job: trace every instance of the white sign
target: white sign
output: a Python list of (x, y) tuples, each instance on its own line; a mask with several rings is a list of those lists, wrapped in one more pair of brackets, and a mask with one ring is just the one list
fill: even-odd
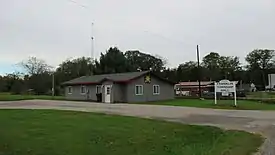
[(222, 96), (229, 96), (229, 92), (226, 91), (222, 91)]
[(234, 93), (234, 96), (235, 106), (237, 106), (236, 95), (236, 83), (228, 80), (222, 80), (218, 82), (215, 82), (215, 104), (217, 104), (217, 94), (218, 92), (222, 93), (222, 96), (229, 96), (230, 93)]
[(228, 80), (221, 80), (221, 81), (216, 83), (216, 87), (215, 88), (216, 92), (227, 93), (234, 92), (236, 91), (236, 87), (234, 86), (236, 86), (235, 82), (231, 82)]

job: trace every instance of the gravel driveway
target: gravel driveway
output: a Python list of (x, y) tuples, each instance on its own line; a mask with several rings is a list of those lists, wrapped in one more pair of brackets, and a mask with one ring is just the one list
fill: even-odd
[(275, 111), (263, 111), (241, 110), (230, 110), (208, 109), (201, 108), (183, 107), (152, 105), (121, 104), (116, 104), (94, 103), (84, 102), (62, 101), (29, 100), (31, 101), (20, 101), (0, 102), (0, 109), (45, 109), (73, 110), (77, 111), (98, 112), (110, 114), (116, 114), (128, 116), (133, 116), (156, 119), (161, 119), (165, 120), (191, 124), (202, 125), (206, 125), (215, 126), (227, 129), (231, 129), (244, 130), (250, 132), (255, 132), (263, 135), (267, 139), (257, 154), (268, 155), (275, 155)]

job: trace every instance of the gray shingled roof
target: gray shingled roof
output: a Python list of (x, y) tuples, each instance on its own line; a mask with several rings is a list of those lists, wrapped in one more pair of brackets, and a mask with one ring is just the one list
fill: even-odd
[(63, 83), (63, 85), (68, 85), (72, 84), (72, 85), (76, 84), (91, 83), (100, 83), (102, 80), (107, 79), (114, 81), (127, 81), (143, 75), (151, 71), (143, 71), (141, 72), (133, 72), (125, 73), (107, 74), (97, 75), (89, 76), (85, 76), (74, 79)]

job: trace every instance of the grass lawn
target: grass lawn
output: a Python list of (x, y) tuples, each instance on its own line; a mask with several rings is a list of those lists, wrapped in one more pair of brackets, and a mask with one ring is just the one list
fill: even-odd
[(147, 104), (162, 105), (181, 106), (194, 107), (207, 108), (222, 109), (226, 109), (245, 110), (275, 110), (275, 104), (270, 104), (262, 103), (255, 101), (241, 100), (237, 100), (237, 107), (234, 107), (234, 100), (219, 100), (217, 101), (217, 105), (214, 104), (214, 100), (209, 100), (189, 99), (174, 99), (176, 100), (166, 101), (147, 102), (145, 103), (136, 103), (139, 104)]
[(275, 92), (251, 92), (247, 94), (247, 97), (250, 98), (272, 98), (273, 99), (274, 98), (275, 100)]
[(95, 155), (187, 155), (247, 155), (256, 151), (258, 147), (262, 144), (263, 140), (260, 136), (240, 131), (227, 131), (212, 127), (195, 126), (136, 118), (131, 117), (115, 116), (100, 114), (78, 112), (43, 110), (0, 110), (0, 155), (87, 155), (85, 154)]
[(0, 93), (0, 101), (10, 101), (23, 100), (36, 99), (51, 100), (63, 100), (66, 98), (63, 96), (53, 96), (55, 97), (44, 95), (12, 95), (8, 93)]

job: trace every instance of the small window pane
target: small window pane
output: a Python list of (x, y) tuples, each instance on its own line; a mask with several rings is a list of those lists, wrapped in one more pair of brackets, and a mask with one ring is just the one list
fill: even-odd
[(160, 89), (159, 85), (153, 85), (153, 94), (159, 94), (160, 93)]
[(72, 87), (68, 87), (68, 93), (72, 93)]
[(143, 86), (141, 85), (136, 85), (135, 88), (135, 94), (138, 95), (143, 95)]
[(86, 93), (86, 87), (85, 86), (81, 86), (81, 92), (82, 94)]
[(110, 87), (105, 88), (107, 89), (107, 90), (106, 94), (109, 95), (110, 95)]
[(135, 91), (137, 95), (139, 92), (139, 87), (138, 86), (134, 87), (137, 89)]
[(97, 94), (101, 93), (101, 86), (99, 85), (97, 86), (96, 87), (96, 92)]

